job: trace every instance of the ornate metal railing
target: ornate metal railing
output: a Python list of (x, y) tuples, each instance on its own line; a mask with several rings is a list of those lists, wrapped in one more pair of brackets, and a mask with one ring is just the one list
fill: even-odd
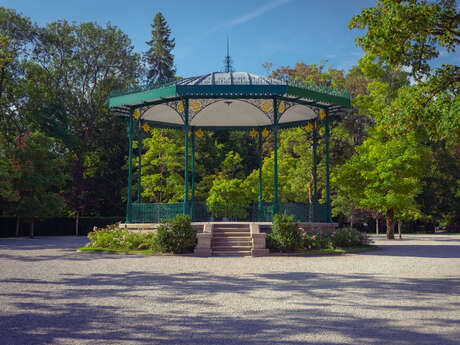
[[(272, 203), (264, 202), (262, 204), (254, 203), (248, 206), (215, 206), (210, 209), (204, 202), (196, 202), (188, 202), (189, 209), (188, 212), (191, 216), (193, 221), (199, 222), (212, 221), (244, 221), (271, 222), (273, 219), (273, 207)], [(131, 206), (131, 223), (159, 223), (172, 218), (183, 213), (183, 202), (178, 203), (133, 203)], [(328, 222), (328, 212), (326, 204), (312, 203), (279, 203), (279, 214), (285, 213), (294, 217), (294, 220), (301, 222)]]

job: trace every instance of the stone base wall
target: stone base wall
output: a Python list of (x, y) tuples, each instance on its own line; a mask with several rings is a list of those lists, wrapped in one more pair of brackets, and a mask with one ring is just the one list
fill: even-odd
[[(249, 223), (245, 222), (233, 222), (249, 224), (252, 242), (251, 256), (264, 256), (269, 255), (269, 251), (266, 247), (266, 235), (272, 231), (272, 222), (253, 222)], [(207, 257), (212, 255), (212, 244), (213, 222), (193, 222), (192, 226), (197, 232), (197, 244), (194, 251), (196, 256)], [(307, 232), (311, 234), (315, 233), (328, 234), (334, 231), (338, 224), (336, 223), (300, 223), (299, 226)], [(134, 223), (132, 224), (120, 224), (120, 228), (124, 228), (131, 232), (154, 232), (158, 228), (160, 224), (154, 223)]]

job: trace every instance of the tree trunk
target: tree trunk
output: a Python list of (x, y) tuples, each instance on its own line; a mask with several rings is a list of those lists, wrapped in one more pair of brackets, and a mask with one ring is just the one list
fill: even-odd
[(401, 222), (402, 221), (398, 220), (398, 229), (399, 239), (402, 239), (401, 232)]
[(16, 218), (16, 224), (15, 233), (16, 237), (19, 237), (20, 220), (20, 218), (18, 215)]
[(376, 235), (379, 235), (379, 217), (377, 217), (376, 220)]
[(387, 239), (394, 239), (394, 211), (391, 209), (386, 212), (386, 217), (387, 229), (386, 231)]
[(353, 214), (351, 214), (350, 217), (350, 228), (353, 228)]
[(32, 238), (34, 237), (34, 218), (32, 217), (30, 221), (29, 237)]
[(79, 213), (77, 210), (76, 214), (75, 229), (75, 235), (78, 236), (79, 234)]

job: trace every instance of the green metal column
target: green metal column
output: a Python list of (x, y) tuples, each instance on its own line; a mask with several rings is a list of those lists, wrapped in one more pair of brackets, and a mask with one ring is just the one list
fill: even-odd
[(318, 202), (317, 195), (317, 121), (315, 118), (313, 129), (313, 183), (313, 204), (311, 207), (311, 214), (310, 216), (312, 221), (314, 222), (316, 218), (315, 217), (316, 206)]
[(184, 155), (185, 159), (184, 166), (184, 197), (183, 210), (183, 214), (188, 214), (188, 189), (189, 191), (188, 184), (188, 142), (189, 120), (189, 105), (188, 98), (187, 98), (183, 101), (184, 105), (184, 124), (185, 146), (185, 151)]
[(273, 100), (274, 118), (273, 132), (274, 134), (274, 192), (273, 211), (273, 215), (278, 214), (279, 207), (278, 192), (278, 153), (277, 155), (278, 147), (278, 142), (277, 144), (278, 138), (278, 103), (276, 98), (275, 96)]
[(191, 167), (191, 171), (192, 169), (191, 176), (191, 190), (192, 188), (191, 195), (191, 203), (190, 216), (193, 221), (194, 213), (194, 206), (195, 186), (195, 176), (194, 172), (195, 156), (194, 146), (195, 142), (195, 136), (194, 129), (192, 126), (191, 131), (191, 160), (192, 158)]
[[(139, 128), (138, 135), (138, 179), (137, 198), (137, 203), (141, 203), (141, 183), (142, 177), (141, 173), (142, 165), (142, 133), (140, 129)], [(140, 124), (140, 119), (139, 122)]]
[(132, 139), (133, 133), (133, 111), (131, 108), (130, 115), (128, 122), (128, 131), (129, 145), (128, 168), (128, 181), (127, 202), (126, 223), (131, 223), (132, 217), (132, 202), (131, 198), (132, 180), (132, 147), (133, 137)]
[(261, 222), (263, 217), (262, 208), (262, 169), (263, 163), (262, 136), (262, 130), (260, 127), (258, 130), (258, 145), (259, 165), (259, 185), (258, 206), (258, 217)]
[(317, 203), (317, 127), (317, 122), (315, 119), (313, 130), (313, 178), (314, 196), (313, 201)]
[(325, 139), (326, 161), (326, 199), (327, 217), (327, 221), (331, 223), (331, 210), (330, 189), (330, 170), (329, 151), (329, 147), (330, 131), (328, 111), (326, 110), (325, 109), (326, 114), (325, 121)]

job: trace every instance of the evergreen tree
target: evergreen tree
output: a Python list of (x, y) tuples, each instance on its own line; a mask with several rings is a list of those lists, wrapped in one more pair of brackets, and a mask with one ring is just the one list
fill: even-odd
[(175, 46), (174, 38), (170, 38), (171, 31), (164, 17), (160, 11), (155, 15), (153, 24), (151, 25), (152, 29), (152, 39), (146, 43), (150, 46), (150, 48), (145, 55), (148, 70), (147, 77), (148, 82), (151, 83), (164, 82), (174, 77), (175, 73), (174, 62), (174, 56), (171, 52)]

